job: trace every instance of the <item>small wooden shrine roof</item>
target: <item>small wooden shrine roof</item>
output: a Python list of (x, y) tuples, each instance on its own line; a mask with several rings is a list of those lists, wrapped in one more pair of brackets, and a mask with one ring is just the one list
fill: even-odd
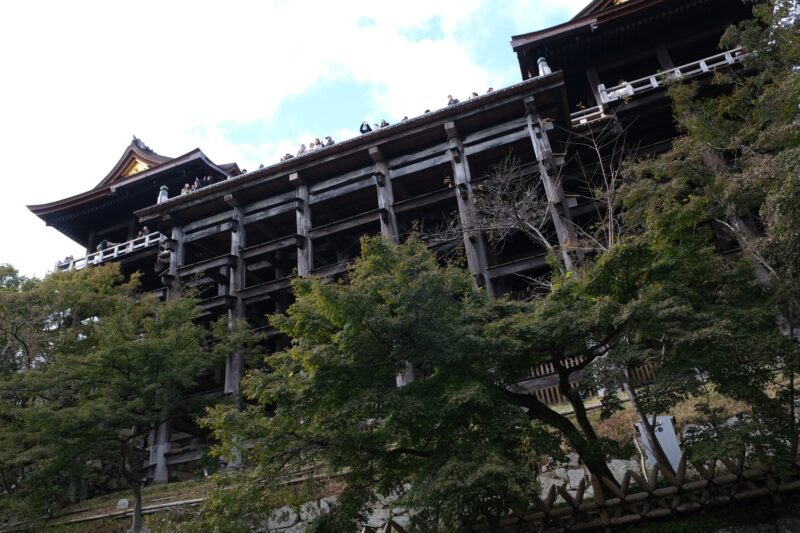
[(84, 224), (78, 224), (76, 220), (93, 212), (99, 212), (108, 204), (119, 204), (121, 198), (132, 192), (147, 188), (152, 189), (155, 184), (171, 179), (183, 169), (191, 168), (195, 169), (200, 168), (219, 177), (228, 177), (239, 173), (239, 167), (234, 163), (219, 165), (215, 164), (198, 148), (174, 158), (163, 156), (155, 153), (139, 139), (135, 137), (108, 174), (92, 189), (69, 197), (46, 203), (26, 206), (30, 211), (44, 221), (47, 225), (52, 226), (77, 242), (83, 243), (86, 236), (82, 234)]
[(512, 37), (511, 44), (515, 52), (525, 48), (536, 47), (583, 32), (591, 32), (601, 25), (631, 16), (639, 15), (642, 11), (652, 9), (667, 4), (678, 4), (686, 1), (684, 0), (595, 0), (582, 10), (572, 19), (564, 23), (537, 31), (519, 35)]

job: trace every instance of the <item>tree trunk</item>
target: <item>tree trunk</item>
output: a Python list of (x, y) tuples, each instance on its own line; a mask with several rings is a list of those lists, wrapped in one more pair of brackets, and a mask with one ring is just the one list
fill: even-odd
[(141, 533), (143, 524), (142, 507), (142, 485), (141, 476), (136, 473), (139, 469), (134, 470), (133, 465), (137, 460), (135, 453), (129, 455), (129, 446), (134, 446), (133, 439), (120, 442), (120, 472), (127, 482), (133, 493), (134, 497), (133, 522), (130, 531), (132, 533)]
[[(797, 398), (795, 372), (794, 365), (787, 365), (786, 369), (789, 376), (789, 397), (788, 402), (789, 406), (790, 428), (790, 457), (793, 464), (797, 463), (798, 448), (800, 447), (800, 435), (798, 435), (798, 431), (796, 407), (795, 403)], [(794, 322), (790, 311), (789, 318), (787, 321), (788, 331), (790, 338), (794, 339)]]
[(516, 393), (504, 390), (507, 396), (511, 397), (514, 403), (527, 409), (529, 419), (540, 421), (560, 431), (574, 449), (591, 474), (606, 478), (612, 483), (619, 486), (608, 466), (598, 440), (590, 441), (582, 434), (568, 418), (551, 409), (540, 401), (536, 397), (526, 393)]
[(142, 505), (142, 496), (141, 483), (134, 483), (130, 485), (134, 495), (133, 523), (132, 521), (131, 533), (141, 533), (143, 524)]
[(572, 407), (579, 426), (587, 439), (595, 441), (599, 440), (593, 427), (588, 418), (585, 406), (582, 399), (577, 389), (573, 389), (569, 382), (569, 377), (572, 371), (562, 366), (559, 361), (554, 361), (554, 367), (558, 370), (559, 382), (559, 392), (568, 399)]
[[(643, 411), (639, 402), (638, 395), (631, 383), (631, 378), (629, 369), (626, 365), (625, 372), (625, 380), (623, 384), (625, 391), (628, 395), (634, 410), (641, 426), (645, 432), (648, 439), (657, 464), (662, 471), (672, 474), (676, 474), (656, 437), (654, 430), (654, 424), (650, 423)], [(654, 415), (654, 423), (656, 420)]]

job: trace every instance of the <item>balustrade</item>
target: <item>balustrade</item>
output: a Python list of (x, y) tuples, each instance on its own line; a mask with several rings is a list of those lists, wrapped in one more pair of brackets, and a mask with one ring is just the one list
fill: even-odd
[(111, 245), (106, 248), (90, 254), (82, 258), (66, 261), (61, 261), (56, 264), (56, 271), (60, 271), (79, 270), (88, 266), (101, 264), (107, 261), (111, 260), (157, 245), (160, 241), (162, 237), (159, 232), (154, 232), (122, 243)]

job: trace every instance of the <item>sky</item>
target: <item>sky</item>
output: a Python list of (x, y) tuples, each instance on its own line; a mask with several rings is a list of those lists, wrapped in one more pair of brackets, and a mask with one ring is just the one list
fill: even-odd
[(521, 81), (518, 65), (509, 43), (511, 36), (565, 22), (590, 0), (353, 0), (99, 1), (27, 0), (0, 2), (0, 157), (4, 165), (0, 198), (0, 263), (10, 263), (27, 276), (46, 274), (60, 257), (85, 255), (83, 249), (27, 211), (26, 205), (50, 202), (91, 189), (111, 170), (135, 134), (159, 154), (175, 157), (198, 147), (215, 163), (237, 162), (241, 168), (252, 169), (276, 162), (280, 156), (319, 136), (341, 140), (354, 136), (362, 120), (392, 122), (445, 106), (448, 93), (460, 99)]

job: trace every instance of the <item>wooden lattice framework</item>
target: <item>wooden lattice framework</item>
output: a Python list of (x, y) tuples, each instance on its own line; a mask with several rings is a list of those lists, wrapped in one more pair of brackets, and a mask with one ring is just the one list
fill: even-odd
[[(612, 528), (687, 514), (707, 509), (760, 499), (769, 499), (776, 505), (781, 503), (783, 494), (800, 490), (800, 475), (782, 476), (767, 465), (747, 466), (745, 452), (736, 457), (688, 464), (684, 456), (676, 473), (666, 472), (655, 465), (645, 476), (635, 471), (626, 471), (619, 485), (607, 479), (592, 476), (590, 484), (582, 478), (576, 491), (570, 491), (566, 485), (552, 485), (544, 498), (535, 497), (534, 501), (535, 511), (524, 515), (512, 514), (500, 522), (501, 530), (509, 533), (577, 531), (608, 531)], [(405, 532), (400, 525), (391, 520), (380, 528), (364, 527), (360, 533)], [(799, 465), (795, 464), (789, 471), (797, 473)]]

